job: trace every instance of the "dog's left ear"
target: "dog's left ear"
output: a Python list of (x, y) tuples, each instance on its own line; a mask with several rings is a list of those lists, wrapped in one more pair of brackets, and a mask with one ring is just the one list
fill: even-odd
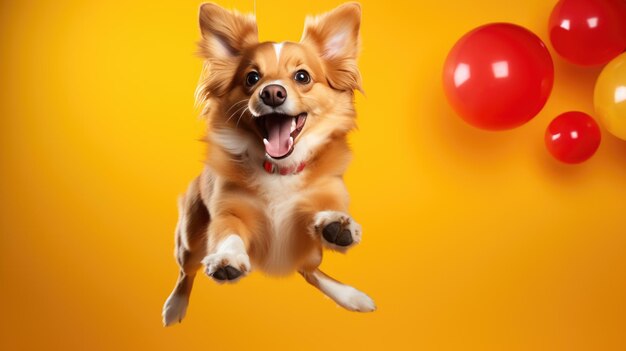
[(349, 91), (358, 90), (362, 91), (361, 86), (361, 77), (356, 62), (359, 51), (359, 31), (361, 16), (361, 9), (359, 3), (346, 3), (325, 14), (314, 17), (307, 17), (301, 42), (314, 48), (325, 62), (327, 78), (331, 86), (336, 89)]
[(258, 43), (258, 32), (255, 18), (251, 15), (244, 15), (234, 11), (226, 10), (219, 6), (213, 3), (205, 3), (200, 6), (199, 15), (199, 22), (202, 36), (202, 40), (199, 43), (200, 51), (200, 55), (206, 59), (229, 59), (240, 55), (244, 49)]
[(244, 15), (236, 11), (230, 11), (212, 3), (205, 3), (200, 6), (199, 15), (199, 21), (202, 38), (198, 44), (199, 48), (199, 55), (205, 59), (205, 64), (201, 79), (196, 91), (196, 100), (199, 104), (207, 101), (209, 96), (221, 96), (227, 92), (236, 72), (237, 65), (245, 50), (258, 43), (258, 33), (255, 18), (251, 15)]

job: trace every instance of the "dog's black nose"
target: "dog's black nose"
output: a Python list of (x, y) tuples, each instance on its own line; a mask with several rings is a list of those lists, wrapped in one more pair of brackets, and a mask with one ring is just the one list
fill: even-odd
[(260, 93), (261, 98), (265, 104), (271, 107), (276, 107), (284, 103), (287, 97), (287, 93), (284, 87), (280, 85), (275, 84), (271, 84), (264, 87)]

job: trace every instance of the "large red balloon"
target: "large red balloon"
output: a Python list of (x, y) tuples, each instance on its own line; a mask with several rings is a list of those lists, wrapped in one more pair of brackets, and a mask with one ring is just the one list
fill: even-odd
[(626, 49), (626, 2), (622, 0), (561, 0), (554, 6), (549, 22), (549, 32), (551, 41), (554, 48), (562, 57), (573, 63), (586, 66), (601, 65), (607, 63)]
[(502, 130), (517, 127), (532, 119), (543, 107), (552, 89), (554, 73), (552, 60), (545, 45), (536, 35), (524, 28), (513, 24), (503, 23), (495, 23), (476, 28), (462, 37), (451, 50), (445, 62), (443, 76), (444, 90), (451, 105), (460, 116), (469, 123), (480, 128), (490, 130)]
[(546, 130), (545, 137), (546, 146), (550, 153), (557, 159), (565, 163), (575, 164), (580, 163), (590, 158), (596, 151), (600, 145), (601, 137), (601, 133), (598, 125), (593, 118), (584, 113), (575, 111), (570, 111), (557, 116), (550, 124)]

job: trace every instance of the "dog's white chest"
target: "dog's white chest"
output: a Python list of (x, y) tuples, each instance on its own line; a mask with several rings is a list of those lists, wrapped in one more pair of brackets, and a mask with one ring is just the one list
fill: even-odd
[(263, 268), (266, 272), (274, 274), (285, 274), (290, 273), (293, 268), (293, 260), (291, 247), (293, 242), (293, 235), (297, 235), (298, 228), (294, 228), (294, 213), (297, 203), (301, 196), (300, 191), (302, 183), (301, 175), (290, 175), (284, 176), (268, 174), (261, 177), (261, 186), (266, 203), (266, 215), (269, 222), (268, 230), (271, 240), (267, 257)]

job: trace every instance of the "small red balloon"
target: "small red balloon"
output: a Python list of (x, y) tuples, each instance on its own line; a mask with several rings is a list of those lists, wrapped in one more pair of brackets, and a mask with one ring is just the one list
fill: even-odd
[(496, 23), (481, 26), (464, 35), (454, 46), (448, 55), (444, 65), (443, 80), (444, 90), (449, 101), (456, 112), (466, 121), (476, 127), (488, 130), (501, 130), (515, 128), (529, 121), (543, 108), (551, 92), (554, 74), (552, 59), (545, 45), (539, 37), (521, 26), (505, 23)]
[(597, 123), (593, 118), (583, 112), (571, 111), (557, 116), (550, 124), (546, 130), (545, 137), (546, 146), (550, 153), (557, 159), (565, 163), (574, 164), (583, 162), (592, 157), (600, 145), (601, 139), (601, 133)]
[(551, 42), (555, 50), (565, 59), (575, 64), (586, 66), (602, 65), (607, 63), (626, 49), (626, 3), (622, 0), (560, 0), (553, 9), (549, 22), (549, 31)]

